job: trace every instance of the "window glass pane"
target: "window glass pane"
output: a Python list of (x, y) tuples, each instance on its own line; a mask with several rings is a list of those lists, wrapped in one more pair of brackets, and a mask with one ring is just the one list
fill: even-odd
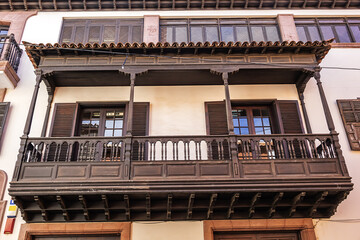
[(234, 133), (238, 135), (240, 134), (240, 129), (238, 128), (234, 128)]
[(174, 42), (173, 39), (173, 28), (171, 27), (164, 26), (160, 28), (160, 36), (161, 34), (160, 38), (161, 42), (167, 42), (171, 43)]
[(265, 41), (264, 35), (263, 32), (262, 27), (251, 27), (252, 37), (252, 41), (260, 42), (261, 41)]
[(347, 43), (351, 42), (349, 33), (346, 26), (344, 25), (338, 25), (334, 27), (336, 28), (335, 29), (339, 38), (339, 41), (342, 42)]
[(265, 127), (264, 130), (265, 134), (271, 134), (271, 128), (269, 127)]
[(113, 130), (106, 130), (105, 129), (104, 136), (109, 137), (113, 136)]
[(297, 24), (306, 23), (315, 23), (315, 19), (295, 19), (295, 23)]
[(262, 126), (262, 122), (261, 118), (256, 117), (252, 120), (254, 120), (254, 126)]
[(184, 42), (188, 42), (187, 31), (187, 27), (185, 26), (183, 27), (175, 27), (175, 41), (179, 43)]
[(116, 130), (115, 129), (113, 137), (114, 136), (122, 136), (122, 130)]
[(307, 28), (311, 39), (308, 40), (313, 41), (320, 41), (322, 40), (320, 36), (318, 28), (315, 26), (308, 26)]
[(350, 27), (356, 42), (360, 42), (360, 28), (359, 28), (360, 26), (352, 26)]
[(246, 19), (220, 19), (220, 23), (223, 24), (245, 24), (247, 23)]
[(250, 24), (261, 24), (265, 23), (276, 24), (276, 20), (274, 19), (251, 19), (249, 20)]
[(217, 24), (217, 19), (191, 19), (190, 22), (192, 24), (203, 24), (201, 25), (206, 24)]
[(264, 134), (264, 129), (261, 127), (255, 127), (255, 133), (256, 135), (260, 134)]
[[(62, 42), (66, 43), (70, 43), (71, 40), (72, 30), (74, 28), (70, 27), (64, 27), (63, 29), (62, 38)], [(2, 31), (0, 34), (3, 34)]]
[(120, 27), (119, 36), (119, 42), (124, 43), (129, 42), (129, 27), (127, 26), (122, 26)]
[(228, 42), (232, 41), (233, 42), (237, 41), (234, 38), (234, 34), (233, 27), (231, 26), (221, 26), (221, 41)]
[(249, 133), (249, 129), (247, 128), (241, 128), (241, 135), (248, 135)]
[(298, 26), (296, 27), (299, 38), (300, 41), (307, 42), (308, 40), (306, 36), (305, 30), (303, 26)]
[(202, 33), (202, 27), (195, 27), (191, 26), (191, 42), (195, 42), (195, 43), (199, 42), (203, 42)]
[(328, 40), (336, 37), (335, 36), (334, 34), (331, 26), (320, 26), (322, 34), (323, 34), (324, 40)]
[(270, 121), (269, 117), (264, 117), (263, 120), (263, 125), (266, 126), (270, 126)]
[(103, 42), (109, 43), (114, 42), (115, 42), (115, 26), (106, 26), (104, 27), (104, 31)]
[(248, 124), (247, 118), (241, 118), (240, 120), (239, 118), (240, 124), (240, 126), (245, 127), (246, 126), (247, 128)]
[(83, 43), (84, 41), (84, 37), (85, 27), (76, 27), (75, 30), (74, 43)]
[(100, 41), (100, 26), (91, 26), (89, 29), (89, 35), (88, 42), (93, 43), (99, 43)]
[(206, 26), (205, 28), (204, 26), (205, 34), (206, 36), (205, 41), (207, 41), (211, 43), (215, 41), (219, 41), (218, 28), (215, 26)]
[(238, 119), (233, 119), (233, 123), (234, 127), (238, 127), (239, 125)]
[(266, 40), (269, 41), (279, 41), (280, 39), (280, 37), (276, 26), (267, 26), (265, 27), (267, 38)]
[(238, 26), (235, 28), (236, 32), (236, 41), (244, 42), (248, 41), (246, 42), (250, 41), (249, 33), (248, 32), (248, 28), (244, 26)]
[(360, 19), (352, 18), (348, 18), (348, 22), (351, 23), (360, 23)]
[(140, 39), (142, 39), (141, 28), (140, 26), (133, 26), (132, 29), (132, 43), (136, 42), (139, 43), (143, 40)]
[(106, 120), (105, 125), (106, 128), (113, 128), (114, 127), (114, 123), (113, 119), (109, 120)]
[(123, 128), (123, 120), (115, 120), (115, 128)]

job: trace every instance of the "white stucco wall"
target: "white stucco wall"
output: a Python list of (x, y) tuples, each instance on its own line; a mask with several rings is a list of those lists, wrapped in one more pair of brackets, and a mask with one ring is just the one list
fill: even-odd
[[(168, 135), (170, 130), (173, 135), (198, 134), (205, 134), (205, 125), (204, 102), (223, 100), (224, 92), (221, 86), (185, 86), (181, 87), (136, 87), (135, 96), (135, 101), (146, 101), (151, 103), (150, 116), (150, 135)], [(360, 16), (360, 10), (247, 10), (243, 11), (165, 11), (159, 12), (151, 11), (67, 12), (41, 12), (29, 19), (23, 35), (23, 41), (35, 43), (54, 43), (58, 41), (62, 22), (62, 18), (119, 17), (143, 17), (143, 15), (158, 15), (165, 17), (274, 17), (278, 14), (293, 14), (300, 17), (309, 16)], [(340, 133), (340, 141), (349, 171), (355, 184), (355, 188), (346, 201), (341, 204), (333, 219), (339, 220), (360, 218), (360, 207), (358, 203), (360, 196), (360, 190), (357, 186), (360, 182), (360, 177), (356, 170), (360, 168), (360, 152), (351, 151), (349, 146), (336, 103), (336, 99), (360, 97), (360, 90), (359, 71), (334, 70), (322, 69), (322, 78), (324, 87), (336, 126), (336, 130)], [(22, 58), (18, 74), (21, 80), (15, 90), (9, 88), (4, 101), (12, 102), (1, 146), (0, 157), (0, 168), (6, 171), (11, 179), (19, 147), (20, 139), (23, 129), (35, 82), (34, 69), (25, 53)], [(141, 223), (133, 223), (132, 239), (162, 240), (164, 231), (175, 240), (180, 239), (203, 240), (202, 222), (168, 222), (151, 224)], [(96, 100), (103, 101), (126, 101), (129, 95), (129, 87), (115, 87), (113, 88), (60, 88), (56, 90), (54, 102), (67, 102)], [(230, 92), (232, 99), (297, 99), (295, 86), (286, 85), (256, 86), (230, 86)], [(352, 222), (345, 223), (326, 221), (321, 220), (316, 226), (317, 239), (324, 240), (348, 239), (360, 240), (360, 223)], [(324, 133), (328, 132), (316, 84), (312, 78), (307, 87), (305, 93), (305, 100), (310, 120), (314, 133)], [(322, 66), (351, 67), (360, 68), (360, 49), (345, 49), (332, 49), (323, 62)], [(36, 136), (40, 135), (47, 102), (47, 93), (42, 83), (35, 113), (31, 135)], [(16, 222), (14, 234), (3, 235), (4, 226), (1, 226), (0, 239), (9, 240), (16, 240), (20, 225), (23, 221), (19, 213)], [(6, 194), (5, 199), (11, 199)]]

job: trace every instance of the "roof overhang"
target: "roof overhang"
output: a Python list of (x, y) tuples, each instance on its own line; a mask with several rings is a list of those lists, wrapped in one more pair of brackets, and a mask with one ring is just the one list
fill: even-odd
[(113, 10), (189, 10), (227, 10), (250, 9), (349, 9), (359, 8), (360, 4), (360, 0), (330, 0), (326, 1), (322, 0), (269, 0), (265, 1), (261, 0), (205, 0), (157, 0), (134, 0), (122, 1), (100, 0), (59, 0), (55, 1), (33, 0), (15, 0), (11, 1), (5, 0), (0, 0), (0, 11), (29, 10), (52, 11), (63, 11), (72, 10), (76, 11)]
[(164, 43), (104, 44), (35, 44), (25, 43), (27, 53), (35, 68), (43, 70), (47, 75), (47, 79), (55, 86), (127, 86), (131, 83), (127, 75), (132, 73), (136, 74), (136, 85), (212, 85), (223, 84), (220, 74), (224, 72), (229, 73), (229, 84), (296, 84), (299, 89), (304, 89), (306, 83), (315, 69), (331, 48), (331, 40), (320, 42), (251, 42), (207, 43)]

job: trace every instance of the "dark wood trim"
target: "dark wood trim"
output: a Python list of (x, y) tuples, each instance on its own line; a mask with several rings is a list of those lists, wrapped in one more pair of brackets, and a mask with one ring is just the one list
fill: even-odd
[(311, 134), (312, 132), (310, 121), (307, 113), (306, 106), (304, 100), (304, 95), (303, 93), (299, 93), (299, 97), (300, 101), (303, 114), (303, 115), (305, 122), (307, 133)]
[(311, 218), (301, 218), (297, 219), (262, 219), (240, 220), (204, 220), (204, 239), (209, 240), (214, 240), (214, 232), (255, 232), (278, 231), (300, 231), (301, 240), (316, 240), (316, 238), (313, 223)]
[(75, 235), (73, 234), (82, 235), (90, 235), (99, 234), (103, 235), (110, 234), (120, 234), (119, 240), (131, 240), (131, 222), (98, 222), (96, 223), (82, 222), (80, 223), (40, 223), (22, 224), (20, 228), (19, 236), (18, 240), (32, 240), (34, 236), (52, 236)]
[(41, 133), (41, 137), (45, 137), (46, 135), (49, 119), (50, 115), (51, 107), (53, 100), (54, 96), (53, 94), (49, 94), (48, 97), (48, 104), (46, 110), (45, 116), (43, 124), (42, 132)]
[(298, 100), (276, 100), (275, 103), (277, 106), (277, 108), (279, 119), (281, 134), (285, 133), (284, 130), (283, 123), (281, 117), (281, 113), (279, 105), (280, 102), (285, 103), (295, 103), (296, 105), (297, 111), (299, 118), (301, 130), (302, 133), (304, 133), (304, 129), (302, 116), (300, 110), (298, 102)]

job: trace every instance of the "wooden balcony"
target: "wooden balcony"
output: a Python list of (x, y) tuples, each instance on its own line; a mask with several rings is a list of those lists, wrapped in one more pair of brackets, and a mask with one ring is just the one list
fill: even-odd
[(26, 222), (59, 221), (85, 221), (174, 220), (231, 219), (254, 218), (329, 217), (334, 213), (338, 205), (347, 195), (352, 188), (352, 184), (348, 175), (338, 142), (337, 135), (322, 134), (292, 135), (202, 136), (156, 136), (109, 138), (102, 137), (90, 138), (77, 137), (67, 138), (23, 138), (19, 157), (9, 191), (20, 208)]

